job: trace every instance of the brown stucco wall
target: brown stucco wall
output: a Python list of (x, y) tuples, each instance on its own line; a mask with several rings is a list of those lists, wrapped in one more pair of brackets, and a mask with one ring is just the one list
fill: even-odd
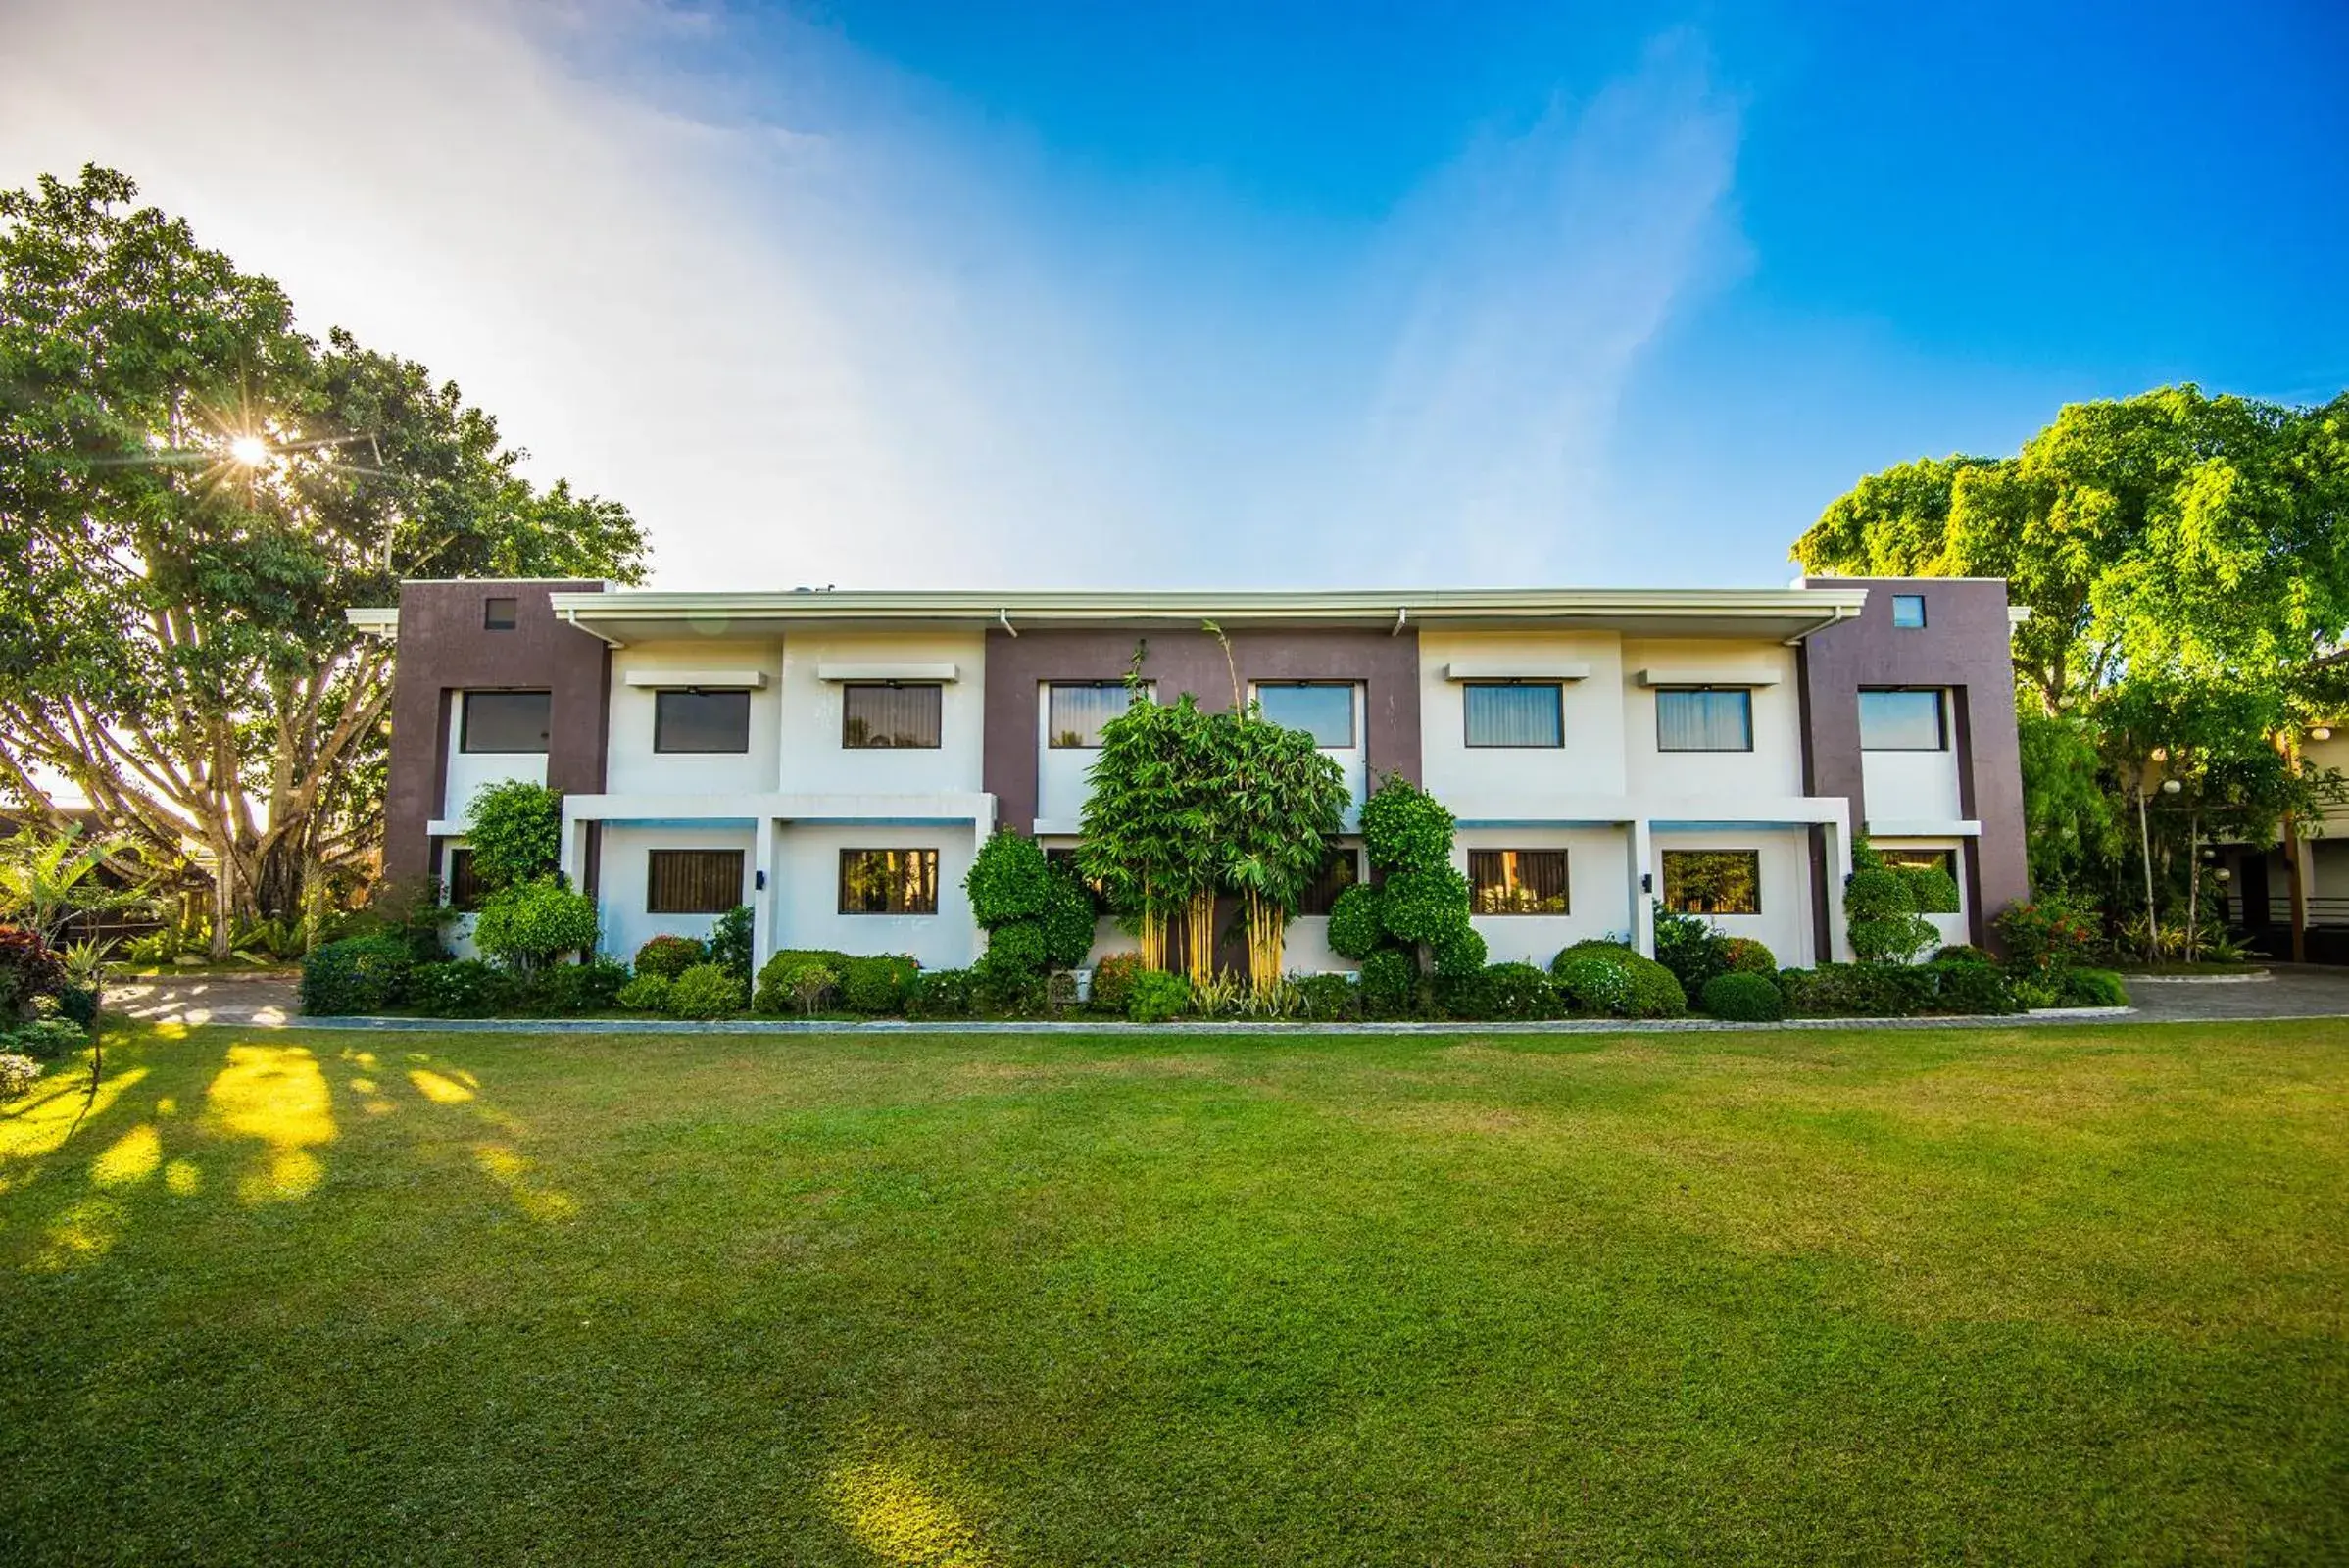
[[(595, 592), (604, 586), (594, 581), (479, 582), (405, 582), (401, 590), (386, 805), (385, 875), (394, 881), (418, 882), (430, 871), (427, 824), (436, 816), (444, 786), (452, 693), (471, 689), (545, 689), (551, 693), (549, 786), (565, 793), (602, 791), (608, 711), (609, 649), (599, 639), (556, 619), (549, 600), (553, 592)], [(483, 601), (497, 595), (517, 599), (516, 626), (507, 631), (485, 630)]]
[[(1027, 630), (1016, 636), (1000, 630), (990, 633), (987, 647), (984, 785), (998, 800), (999, 822), (1022, 832), (1033, 831), (1038, 790), (1038, 687), (1041, 682), (1118, 679), (1129, 669), (1138, 641), (1148, 643), (1143, 672), (1157, 683), (1159, 699), (1170, 702), (1187, 691), (1212, 711), (1231, 708), (1234, 681), (1221, 645), (1204, 631)], [(1373, 779), (1393, 770), (1416, 781), (1420, 770), (1420, 717), (1417, 636), (1355, 629), (1231, 632), (1232, 658), (1243, 691), (1249, 681), (1350, 680), (1365, 686), (1365, 742)]]
[[(1804, 587), (1866, 587), (1870, 595), (1862, 615), (1814, 633), (1800, 648), (1806, 776), (1809, 794), (1847, 798), (1855, 830), (1866, 822), (1856, 694), (1864, 687), (1935, 686), (1951, 688), (1962, 809), (1982, 826), (1982, 836), (1966, 859), (1975, 941), (1987, 945), (1987, 920), (2010, 903), (2030, 896), (2006, 584), (1996, 579), (1805, 578)], [(1892, 626), (1892, 596), (1919, 593), (1927, 600), (1925, 628)]]

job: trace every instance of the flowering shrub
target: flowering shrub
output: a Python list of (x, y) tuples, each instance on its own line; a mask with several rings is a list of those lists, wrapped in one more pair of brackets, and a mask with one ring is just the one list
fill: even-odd
[(2100, 936), (2092, 920), (2059, 900), (2050, 898), (2012, 904), (1997, 916), (1994, 925), (2007, 947), (2009, 967), (2021, 974), (2046, 980), (2059, 972), (2084, 963)]
[(659, 935), (641, 945), (635, 956), (634, 972), (640, 976), (656, 976), (673, 981), (694, 965), (710, 960), (710, 956), (703, 943), (690, 938), (673, 935)]
[(0, 1020), (28, 1016), (36, 998), (56, 995), (65, 985), (66, 971), (63, 959), (34, 930), (0, 924)]

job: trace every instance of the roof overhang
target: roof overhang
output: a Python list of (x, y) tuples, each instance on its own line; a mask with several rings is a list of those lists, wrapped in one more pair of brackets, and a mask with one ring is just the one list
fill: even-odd
[(1552, 628), (1604, 630), (1639, 636), (1762, 638), (1790, 643), (1862, 611), (1867, 588), (1812, 588), (1760, 590), (1640, 590), (1621, 589), (1285, 592), (1145, 591), (1137, 592), (671, 592), (627, 590), (551, 595), (555, 615), (613, 645), (731, 637), (759, 639), (793, 630), (1022, 631), (1054, 627), (1192, 631), (1207, 620), (1228, 628), (1272, 629), (1350, 628), (1379, 630)]

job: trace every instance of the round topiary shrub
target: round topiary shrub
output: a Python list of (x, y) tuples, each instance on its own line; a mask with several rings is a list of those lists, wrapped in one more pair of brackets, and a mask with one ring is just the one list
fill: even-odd
[(1363, 1011), (1372, 1016), (1397, 1016), (1414, 1010), (1419, 976), (1413, 959), (1407, 955), (1393, 949), (1384, 949), (1372, 954), (1361, 962), (1359, 989)]
[(635, 956), (634, 972), (640, 976), (656, 976), (673, 981), (688, 968), (709, 960), (710, 956), (702, 942), (678, 935), (659, 935), (641, 945)]
[(1446, 863), (1430, 869), (1398, 872), (1389, 877), (1382, 891), (1382, 915), (1387, 931), (1399, 942), (1437, 947), (1468, 926), (1471, 894), (1464, 874)]
[(1488, 1016), (1504, 1019), (1544, 1019), (1557, 1017), (1562, 1009), (1558, 992), (1547, 973), (1528, 962), (1504, 962), (1489, 966), (1483, 971), (1480, 1000)]
[(1432, 956), (1435, 973), (1441, 978), (1461, 979), (1479, 976), (1484, 970), (1489, 951), (1485, 938), (1472, 927), (1462, 924), (1432, 945)]
[(670, 984), (666, 1011), (671, 1016), (686, 1019), (711, 1019), (735, 1015), (745, 1010), (749, 1001), (746, 987), (730, 970), (713, 963), (701, 963), (688, 968)]
[(1960, 912), (1961, 901), (1958, 885), (1949, 872), (1937, 866), (1901, 867), (1898, 873), (1907, 884), (1916, 912), (1927, 914)]
[(1055, 862), (1051, 864), (1051, 875), (1046, 906), (1037, 923), (1045, 939), (1046, 961), (1053, 969), (1069, 969), (1083, 965), (1090, 956), (1096, 940), (1098, 913), (1092, 892), (1073, 871)]
[(1128, 952), (1109, 955), (1099, 960), (1093, 968), (1088, 1004), (1094, 1010), (1118, 1016), (1125, 1016), (1135, 980), (1146, 971), (1140, 954)]
[(1364, 804), (1360, 816), (1366, 854), (1373, 868), (1391, 872), (1424, 872), (1447, 868), (1454, 838), (1455, 818), (1438, 800), (1399, 775), (1391, 773)]
[(1715, 1017), (1728, 1020), (1761, 1022), (1779, 1021), (1786, 1016), (1785, 997), (1773, 980), (1748, 972), (1734, 970), (1715, 977), (1704, 986), (1699, 1001), (1703, 1010)]
[(1048, 966), (1048, 945), (1041, 925), (1032, 921), (1019, 921), (990, 930), (988, 946), (974, 967), (979, 974), (1000, 984), (1040, 975)]
[(511, 968), (526, 971), (572, 953), (595, 947), (599, 920), (594, 901), (550, 879), (513, 886), (490, 896), (477, 917), (473, 935), (475, 944), (486, 956)]
[(1035, 920), (1044, 913), (1051, 892), (1052, 870), (1041, 847), (1032, 839), (1005, 827), (995, 832), (975, 856), (964, 882), (974, 923), (989, 931), (1014, 922)]
[(1631, 985), (1631, 1016), (1645, 1018), (1685, 1016), (1688, 1005), (1685, 990), (1676, 976), (1661, 963), (1634, 953), (1627, 953), (1624, 963)]
[(1620, 1017), (1629, 1011), (1633, 991), (1628, 970), (1615, 958), (1599, 952), (1568, 950), (1553, 960), (1551, 975), (1562, 999), (1577, 1012)]
[(1386, 939), (1381, 891), (1370, 884), (1358, 883), (1342, 891), (1333, 903), (1328, 916), (1327, 941), (1333, 953), (1358, 963), (1380, 948)]
[(1755, 938), (1732, 937), (1724, 940), (1722, 952), (1731, 972), (1756, 975), (1774, 979), (1780, 969), (1773, 951)]
[(797, 972), (805, 968), (824, 968), (836, 978), (851, 962), (849, 955), (830, 950), (780, 950), (769, 958), (759, 971), (753, 1003), (754, 1010), (763, 1014), (779, 1015), (794, 1010), (799, 1004), (793, 988)]
[(658, 973), (639, 973), (622, 986), (614, 999), (617, 1005), (630, 1010), (665, 1013), (672, 982), (670, 977)]
[(903, 956), (852, 957), (842, 972), (841, 999), (850, 1011), (869, 1015), (889, 1015), (903, 1011), (919, 967), (915, 959)]
[(0, 1102), (16, 1098), (29, 1089), (42, 1073), (43, 1065), (26, 1054), (14, 1052), (0, 1052)]
[(909, 991), (906, 1005), (908, 1016), (919, 1018), (959, 1018), (969, 1016), (972, 1010), (973, 975), (968, 968), (918, 972)]

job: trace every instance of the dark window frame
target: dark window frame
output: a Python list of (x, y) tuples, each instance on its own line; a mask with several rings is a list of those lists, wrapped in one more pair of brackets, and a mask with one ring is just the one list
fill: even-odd
[[(512, 690), (484, 688), (464, 690), (461, 700), (458, 750), (465, 755), (547, 755), (551, 750), (552, 712), (551, 705), (552, 695), (550, 690), (524, 689)], [(543, 700), (546, 706), (546, 727), (540, 737), (541, 745), (528, 748), (475, 746), (474, 737), (477, 700), (483, 698), (499, 699), (515, 697), (535, 697)]]
[[(647, 850), (646, 913), (663, 915), (719, 915), (743, 904), (747, 853), (739, 848), (693, 847)], [(699, 870), (684, 869), (688, 858), (699, 864)], [(716, 868), (722, 862), (731, 862), (731, 875)], [(718, 898), (720, 889), (727, 889), (723, 903), (713, 902)], [(698, 903), (692, 895), (704, 892)], [(671, 902), (662, 902), (665, 890)], [(663, 873), (664, 864), (675, 868)]]
[[(1348, 888), (1366, 881), (1360, 847), (1351, 845), (1331, 846), (1322, 869), (1298, 896), (1297, 914), (1304, 917), (1326, 917), (1339, 895)], [(1343, 878), (1337, 874), (1337, 867), (1343, 863), (1350, 869)]]
[[(1929, 623), (1925, 596), (1921, 594), (1893, 594), (1891, 598), (1891, 623), (1895, 629), (1925, 629)], [(1904, 608), (1914, 606), (1915, 618), (1911, 620), (1903, 618)]]
[[(656, 689), (653, 749), (656, 754), (731, 756), (748, 754), (750, 750), (751, 692), (746, 688), (701, 688), (673, 687)], [(666, 710), (667, 704), (677, 698), (710, 699), (715, 698), (737, 698), (741, 705), (741, 745), (696, 746), (669, 744), (669, 721)]]
[(480, 891), (473, 867), (473, 853), (468, 846), (451, 844), (444, 847), (444, 877), (443, 901), (447, 907), (463, 913), (476, 912), (480, 903)]
[[(1515, 680), (1499, 679), (1462, 682), (1462, 745), (1466, 749), (1518, 750), (1562, 750), (1564, 746), (1563, 700), (1565, 685), (1563, 680)], [(1549, 742), (1529, 743), (1478, 741), (1473, 738), (1473, 718), (1470, 711), (1472, 694), (1486, 690), (1544, 688), (1551, 693), (1555, 707), (1557, 739)]]
[[(844, 750), (935, 750), (943, 748), (943, 683), (931, 681), (881, 681), (842, 682), (842, 714), (841, 745)], [(852, 738), (852, 726), (856, 721), (851, 712), (853, 693), (874, 690), (893, 691), (925, 691), (929, 693), (932, 707), (932, 739), (905, 743)]]
[(1876, 852), (1888, 867), (1911, 866), (1922, 860), (1930, 860), (1936, 868), (1944, 871), (1961, 884), (1959, 851), (1954, 847), (1877, 847)]
[[(837, 894), (838, 913), (843, 916), (909, 916), (932, 917), (939, 913), (939, 870), (940, 853), (936, 848), (883, 846), (843, 848), (839, 852)], [(850, 869), (853, 858), (867, 856), (908, 856), (921, 858), (927, 907), (852, 907), (850, 900)], [(896, 879), (898, 890), (905, 886), (903, 879)]]
[[(1513, 847), (1474, 847), (1467, 851), (1472, 913), (1479, 916), (1507, 917), (1561, 917), (1571, 915), (1571, 858), (1568, 846)], [(1521, 874), (1526, 858), (1556, 859), (1555, 895), (1556, 907), (1488, 906), (1484, 895), (1489, 884), (1479, 881), (1480, 861), (1493, 865), (1499, 878), (1489, 885), (1505, 902), (1513, 891), (1525, 891), (1532, 880)]]
[[(1263, 710), (1263, 694), (1268, 690), (1323, 689), (1345, 691), (1346, 695), (1347, 738), (1342, 742), (1326, 742), (1315, 736), (1317, 749), (1327, 751), (1350, 751), (1361, 747), (1362, 716), (1361, 682), (1336, 679), (1272, 679), (1251, 682), (1251, 695), (1261, 713)], [(1266, 713), (1267, 722), (1280, 723)]]
[[(1655, 693), (1656, 746), (1658, 752), (1686, 755), (1752, 754), (1755, 750), (1755, 732), (1752, 688), (1739, 686), (1675, 686), (1658, 688)], [(1669, 696), (1699, 695), (1734, 695), (1740, 699), (1744, 713), (1744, 743), (1739, 746), (1675, 746), (1667, 744), (1664, 737), (1664, 699)]]
[[(1081, 690), (1123, 689), (1128, 683), (1122, 679), (1097, 680), (1073, 679), (1048, 679), (1041, 683), (1044, 692), (1042, 720), (1047, 750), (1099, 750), (1099, 742), (1063, 742), (1060, 738), (1061, 731), (1052, 723), (1052, 694), (1062, 689)], [(1154, 701), (1155, 682), (1145, 681), (1140, 689), (1144, 698)]]
[(513, 596), (486, 596), (483, 601), (483, 629), (487, 631), (508, 631), (517, 629), (519, 598)]
[[(1946, 689), (1933, 687), (1866, 687), (1859, 690), (1855, 699), (1858, 711), (1860, 748), (1863, 752), (1946, 753), (1952, 749), (1951, 703)], [(1926, 746), (1871, 744), (1868, 738), (1866, 714), (1869, 697), (1891, 695), (1928, 696), (1933, 698), (1936, 737), (1934, 745)]]
[[(1664, 906), (1679, 912), (1711, 916), (1725, 915), (1733, 917), (1756, 916), (1763, 912), (1761, 851), (1757, 848), (1738, 847), (1709, 848), (1681, 846), (1662, 849), (1660, 853), (1660, 874)], [(1752, 894), (1749, 908), (1694, 908), (1674, 896), (1672, 866), (1676, 858), (1691, 856), (1718, 857), (1737, 857), (1750, 860), (1752, 868), (1750, 879)]]

